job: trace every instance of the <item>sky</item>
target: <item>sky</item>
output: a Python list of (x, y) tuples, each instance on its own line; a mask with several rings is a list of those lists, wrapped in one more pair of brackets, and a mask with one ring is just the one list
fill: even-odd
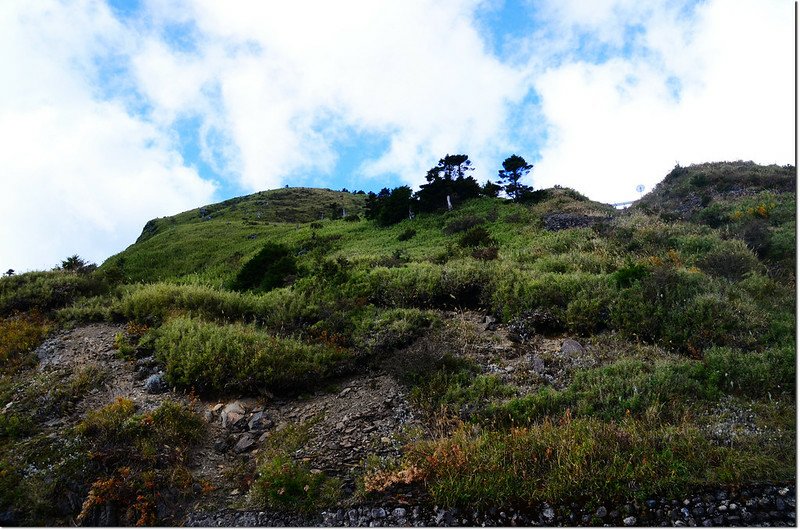
[(495, 180), (503, 160), (514, 153), (535, 165), (526, 182), (539, 189), (560, 183), (605, 203), (638, 199), (637, 186), (650, 190), (677, 164), (749, 159), (766, 165), (795, 163), (795, 115), (794, 2), (787, 0), (308, 0), (279, 1), (153, 0), (0, 1), (0, 62), (4, 71), (0, 100), (0, 270), (48, 270), (73, 253), (98, 264), (133, 243), (147, 221), (244, 194), (290, 185), (368, 190), (424, 183), (425, 172), (447, 154), (468, 153), (479, 181)]

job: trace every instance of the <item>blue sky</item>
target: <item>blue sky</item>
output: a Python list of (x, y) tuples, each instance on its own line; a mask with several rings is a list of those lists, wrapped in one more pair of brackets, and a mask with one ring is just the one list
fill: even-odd
[(74, 252), (98, 263), (133, 242), (147, 220), (243, 194), (287, 185), (371, 190), (423, 183), (425, 172), (447, 153), (469, 153), (479, 180), (495, 179), (502, 160), (514, 152), (535, 165), (528, 182), (538, 188), (561, 184), (608, 203), (634, 198), (638, 183), (650, 189), (676, 164), (739, 159), (782, 164), (794, 161), (794, 5), (789, 0), (652, 0), (444, 0), (365, 0), (273, 2), (45, 0), (36, 3), (8, 2), (0, 6), (0, 56), (12, 82), (0, 86), (0, 133), (6, 140), (0, 161), (6, 192), (0, 199), (0, 269), (48, 268)]

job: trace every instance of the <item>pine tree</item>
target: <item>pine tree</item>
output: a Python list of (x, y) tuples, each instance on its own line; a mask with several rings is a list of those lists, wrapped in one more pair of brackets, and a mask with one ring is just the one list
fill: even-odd
[(512, 155), (503, 162), (503, 169), (499, 171), (500, 180), (498, 184), (502, 185), (505, 192), (514, 202), (518, 202), (522, 200), (533, 191), (533, 187), (521, 184), (520, 180), (529, 173), (533, 166), (527, 163), (524, 158), (516, 155)]

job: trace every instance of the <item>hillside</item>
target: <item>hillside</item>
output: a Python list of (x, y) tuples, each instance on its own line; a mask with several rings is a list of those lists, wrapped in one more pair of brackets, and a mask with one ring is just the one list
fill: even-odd
[(380, 525), (794, 525), (796, 468), (795, 169), (735, 162), (676, 168), (649, 194), (622, 212), (564, 187), (538, 191), (521, 204), (487, 196), (469, 200), (451, 211), (421, 214), (385, 228), (365, 218), (365, 195), (303, 188), (266, 191), (148, 222), (138, 240), (98, 268), (29, 273), (0, 279), (0, 524)]

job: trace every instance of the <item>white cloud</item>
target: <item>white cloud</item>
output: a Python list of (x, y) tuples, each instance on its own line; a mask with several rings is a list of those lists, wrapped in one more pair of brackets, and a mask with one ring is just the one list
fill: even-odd
[[(136, 59), (141, 85), (167, 116), (182, 109), (187, 98), (162, 95), (164, 76), (218, 87), (205, 102), (194, 107), (204, 113), (213, 130), (223, 132), (234, 148), (227, 151), (226, 165), (248, 190), (276, 187), (299, 173), (325, 174), (336, 160), (335, 143), (344, 129), (391, 137), (389, 151), (376, 160), (367, 160), (363, 167), (364, 177), (390, 172), (415, 185), (424, 180), (424, 172), (447, 152), (468, 152), (475, 161), (494, 168), (498, 154), (508, 143), (509, 132), (503, 128), (507, 103), (520, 100), (527, 91), (522, 72), (510, 68), (489, 53), (473, 21), (474, 1), (373, 2), (369, 1), (330, 2), (313, 0), (283, 3), (248, 2), (224, 3), (200, 1), (186, 4), (176, 11), (159, 13), (159, 23), (166, 25), (188, 16), (196, 25), (201, 36), (194, 62), (182, 61), (183, 51), (144, 53)], [(197, 63), (211, 78), (197, 79)]]
[(97, 53), (123, 52), (135, 41), (101, 3), (88, 1), (65, 5), (59, 2), (5, 3), (0, 8), (0, 58), (8, 81), (0, 85), (0, 137), (4, 138), (0, 156), (3, 192), (0, 196), (0, 268), (21, 270), (49, 268), (75, 252), (87, 259), (99, 262), (133, 242), (147, 219), (193, 207), (210, 200), (214, 187), (200, 178), (194, 169), (186, 167), (163, 130), (127, 112), (123, 103), (99, 100)]
[[(535, 79), (535, 86), (542, 99), (542, 112), (548, 123), (549, 136), (534, 173), (537, 186), (548, 186), (558, 183), (576, 188), (598, 200), (610, 202), (635, 198), (634, 187), (641, 182), (651, 188), (678, 162), (683, 165), (709, 161), (746, 159), (762, 163), (792, 163), (794, 150), (793, 93), (793, 4), (786, 2), (716, 0), (697, 6), (694, 19), (686, 19), (676, 10), (661, 5), (640, 17), (649, 52), (593, 64), (572, 59), (547, 70)], [(581, 31), (599, 30), (599, 39), (609, 39), (607, 30), (629, 6), (627, 2), (606, 2), (599, 15), (581, 21)], [(677, 98), (670, 88), (680, 86)]]

